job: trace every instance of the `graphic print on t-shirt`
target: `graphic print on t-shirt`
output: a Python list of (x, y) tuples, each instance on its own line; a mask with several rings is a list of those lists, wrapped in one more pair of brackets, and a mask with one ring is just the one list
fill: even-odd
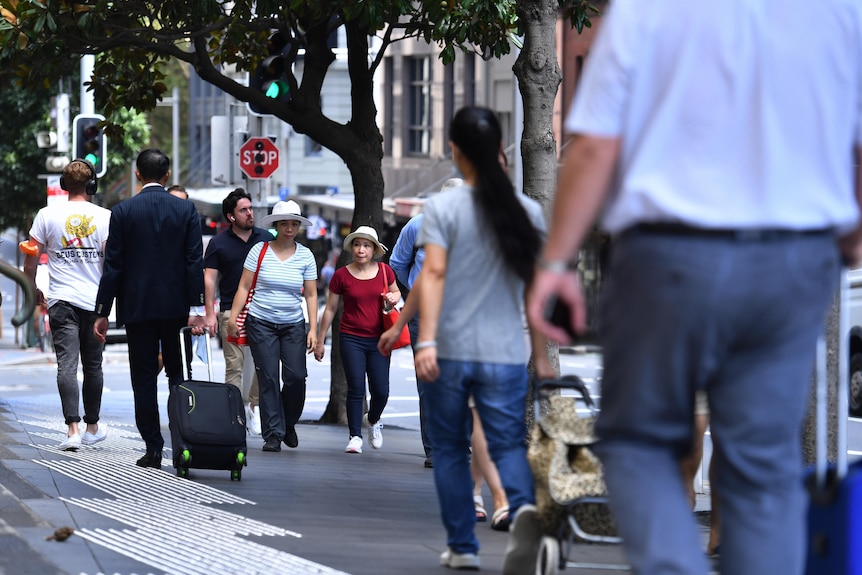
[(77, 262), (98, 264), (102, 256), (101, 245), (97, 244), (85, 247), (83, 241), (97, 231), (97, 226), (93, 224), (94, 217), (80, 214), (72, 214), (66, 220), (64, 228), (65, 233), (61, 236), (61, 248), (55, 252), (59, 263), (71, 264)]

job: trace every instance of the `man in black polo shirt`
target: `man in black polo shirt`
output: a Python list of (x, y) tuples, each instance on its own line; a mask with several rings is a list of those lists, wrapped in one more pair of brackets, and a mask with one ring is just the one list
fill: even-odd
[[(248, 391), (244, 390), (242, 382), (244, 355), (243, 347), (227, 341), (227, 325), (233, 300), (243, 269), (243, 265), (250, 248), (258, 242), (271, 240), (272, 236), (268, 231), (254, 226), (254, 218), (251, 197), (243, 188), (236, 188), (224, 200), (222, 206), (224, 216), (230, 224), (230, 228), (212, 238), (208, 245), (204, 259), (204, 272), (207, 326), (212, 334), (219, 328), (222, 343), (226, 368), (225, 381), (238, 387), (243, 393), (243, 397), (247, 404), (247, 423), (249, 431), (260, 436), (260, 422), (258, 414), (258, 384), (256, 374)], [(214, 306), (217, 280), (220, 297), (220, 318), (216, 317)]]

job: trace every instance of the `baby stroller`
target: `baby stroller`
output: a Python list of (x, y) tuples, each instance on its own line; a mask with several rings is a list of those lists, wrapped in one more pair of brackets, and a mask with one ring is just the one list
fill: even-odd
[[(585, 383), (574, 375), (559, 379), (537, 381), (535, 388), (535, 421), (531, 434), (528, 457), (535, 481), (537, 508), (544, 533), (536, 567), (536, 575), (552, 575), (565, 568), (574, 540), (601, 543), (620, 543), (614, 521), (607, 506), (607, 494), (600, 462), (589, 448), (596, 440), (593, 432), (596, 410)], [(561, 389), (575, 390), (581, 397), (559, 394)], [(578, 413), (577, 406), (579, 400), (588, 408), (588, 413)]]

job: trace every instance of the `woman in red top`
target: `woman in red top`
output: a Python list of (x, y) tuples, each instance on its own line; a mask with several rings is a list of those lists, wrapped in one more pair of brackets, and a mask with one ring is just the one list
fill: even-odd
[[(343, 297), (344, 303), (339, 335), (340, 352), (348, 387), (347, 406), (349, 440), (345, 453), (361, 453), (363, 442), (361, 429), (363, 422), (370, 428), (370, 443), (373, 448), (380, 448), (383, 443), (380, 418), (388, 400), (390, 358), (377, 351), (377, 343), (384, 330), (381, 309), (384, 300), (393, 307), (401, 298), (393, 271), (387, 264), (376, 262), (373, 258), (382, 256), (388, 249), (379, 242), (376, 230), (369, 226), (361, 226), (345, 238), (343, 248), (352, 252), (353, 262), (336, 270), (330, 282), (325, 311), (318, 327), (318, 340), (313, 354), (319, 362), (324, 357), (324, 338)], [(362, 413), (365, 391), (366, 373), (371, 397), (367, 418), (363, 420)]]

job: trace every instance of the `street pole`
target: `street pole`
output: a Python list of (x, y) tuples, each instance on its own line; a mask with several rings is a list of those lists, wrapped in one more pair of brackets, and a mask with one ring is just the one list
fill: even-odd
[(179, 88), (175, 85), (172, 89), (172, 96), (163, 99), (157, 103), (157, 106), (163, 107), (172, 106), (172, 147), (171, 151), (172, 163), (172, 184), (180, 184), (180, 138), (179, 134), (180, 116), (180, 107)]
[[(247, 189), (252, 198), (255, 222), (260, 222), (269, 212), (265, 186), (264, 185), (265, 180), (247, 178)], [(249, 114), (248, 119), (248, 129), (249, 137), (261, 137), (263, 134), (263, 117), (255, 114)]]
[(91, 81), (94, 69), (95, 59), (95, 55), (83, 55), (80, 60), (80, 113), (84, 115), (91, 115), (95, 113), (93, 92), (86, 89), (85, 82)]

